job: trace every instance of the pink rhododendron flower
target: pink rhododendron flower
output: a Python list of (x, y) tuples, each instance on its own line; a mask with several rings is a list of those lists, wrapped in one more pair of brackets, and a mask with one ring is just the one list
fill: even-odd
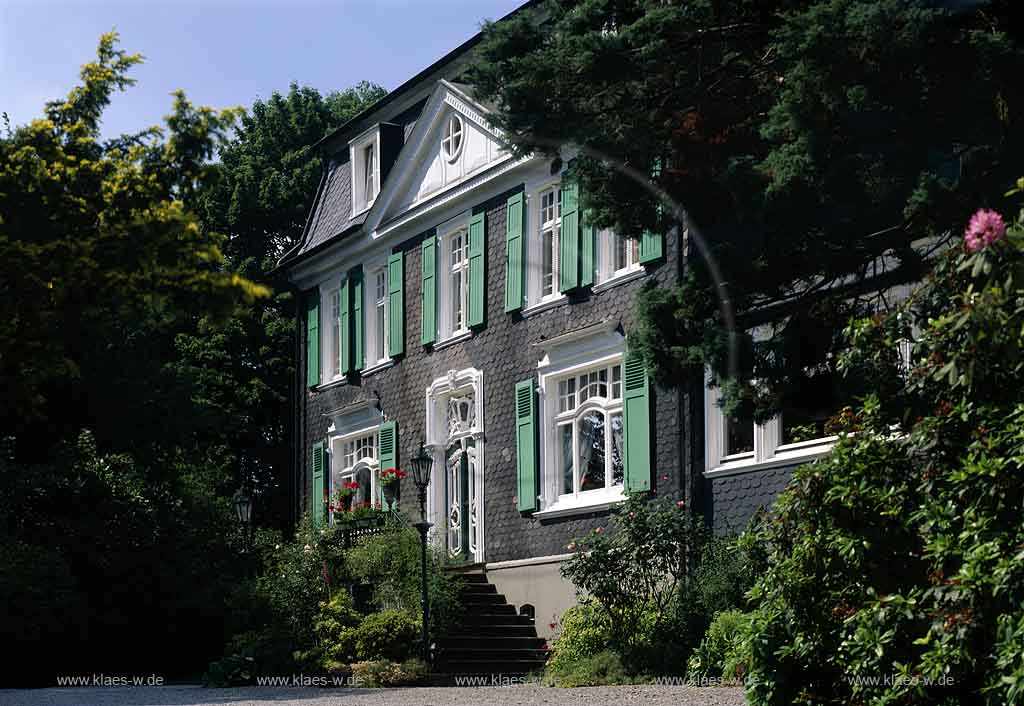
[(1004, 238), (1006, 234), (1006, 226), (1000, 214), (990, 209), (979, 209), (972, 217), (965, 232), (964, 238), (967, 249), (972, 252), (979, 251)]
[(676, 504), (678, 508), (684, 508), (685, 506), (685, 500), (678, 500)]
[(600, 534), (603, 533), (603, 529), (602, 527), (598, 527), (594, 529), (594, 533), (596, 534)]

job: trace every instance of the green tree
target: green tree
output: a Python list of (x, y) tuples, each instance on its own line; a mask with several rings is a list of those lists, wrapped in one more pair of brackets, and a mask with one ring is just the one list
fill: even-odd
[(237, 310), (227, 322), (212, 316), (201, 317), (193, 329), (180, 333), (175, 340), (175, 354), (167, 369), (190, 393), (194, 423), (204, 445), (221, 445), (234, 460), (235, 469), (222, 479), (221, 492), (230, 494), (240, 482), (249, 482), (258, 493), (257, 514), (261, 525), (288, 527), (292, 497), (286, 478), (291, 468), (289, 455), (291, 427), (290, 391), (294, 378), (294, 302), (288, 286), (273, 270), (282, 254), (299, 242), (323, 168), (316, 143), (329, 132), (386, 95), (381, 87), (363, 81), (350, 89), (321, 96), (315, 89), (292, 84), (286, 96), (276, 92), (243, 113), (233, 135), (219, 146), (220, 163), (212, 166), (213, 177), (196, 199), (204, 230), (226, 235), (224, 271), (271, 285), (276, 294)]
[[(758, 390), (735, 384), (724, 387), (730, 408), (743, 399), (763, 418), (807, 390), (805, 372), (829, 360), (849, 316), (879, 303), (864, 295), (865, 281), (884, 271), (867, 289), (919, 279), (926, 264), (912, 243), (928, 236), (942, 238), (976, 206), (1011, 180), (1023, 150), (1024, 87), (1018, 79), (1024, 64), (1020, 18), (1012, 1), (944, 2), (937, 0), (691, 0), (552, 0), (503, 22), (486, 25), (472, 79), (481, 96), (498, 104), (496, 120), (517, 153), (548, 152), (568, 143), (584, 150), (574, 164), (592, 220), (627, 234), (684, 222), (694, 254), (706, 243), (709, 260), (694, 256), (688, 278), (677, 288), (646, 291), (638, 301), (640, 323), (630, 340), (662, 383), (694, 379), (710, 364), (722, 382), (760, 379)], [(745, 331), (770, 321), (756, 344)]]
[[(157, 420), (174, 409), (174, 392), (151, 363), (172, 343), (166, 331), (202, 311), (222, 316), (234, 307), (267, 296), (269, 290), (222, 268), (221, 238), (201, 228), (186, 205), (208, 177), (216, 145), (237, 116), (235, 112), (193, 107), (179, 91), (166, 126), (103, 142), (99, 136), (100, 119), (114, 92), (134, 83), (127, 73), (142, 57), (116, 49), (116, 33), (100, 39), (97, 61), (82, 66), (82, 82), (65, 99), (47, 103), (45, 116), (0, 137), (0, 397), (0, 424), (17, 438), (23, 452), (36, 454), (86, 424), (94, 424), (101, 442), (132, 437), (162, 427)], [(155, 410), (151, 402), (165, 392), (167, 405)]]
[(885, 376), (895, 365), (890, 352), (896, 340), (917, 335), (905, 383), (895, 390), (881, 388), (845, 418), (845, 434), (829, 457), (798, 469), (760, 537), (769, 554), (768, 568), (751, 594), (757, 606), (744, 650), (749, 668), (748, 697), (753, 704), (1018, 704), (1024, 702), (1024, 534), (1019, 515), (1024, 496), (1024, 397), (1020, 383), (1024, 363), (1024, 211), (1007, 233), (1000, 217), (989, 210), (973, 218), (965, 247), (948, 252), (924, 285), (894, 315), (858, 320), (849, 326), (852, 344), (843, 365)]

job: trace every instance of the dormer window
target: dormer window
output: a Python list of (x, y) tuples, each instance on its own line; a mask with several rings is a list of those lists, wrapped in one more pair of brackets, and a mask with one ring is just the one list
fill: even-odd
[(376, 128), (350, 143), (350, 156), (352, 168), (352, 178), (353, 214), (358, 214), (368, 209), (373, 203), (380, 190), (380, 131)]
[(375, 187), (376, 181), (376, 159), (373, 142), (363, 148), (364, 195), (365, 202), (364, 206), (368, 208), (372, 203), (376, 195), (376, 191)]
[(459, 156), (463, 142), (463, 136), (464, 128), (462, 118), (458, 115), (453, 113), (447, 118), (442, 143), (442, 151), (445, 158), (448, 162), (455, 162)]

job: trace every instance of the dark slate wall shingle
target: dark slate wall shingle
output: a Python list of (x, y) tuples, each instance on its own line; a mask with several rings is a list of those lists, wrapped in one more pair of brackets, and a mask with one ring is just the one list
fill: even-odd
[(789, 482), (795, 466), (780, 467), (746, 472), (712, 479), (711, 486), (713, 526), (716, 533), (721, 534), (742, 532), (747, 526), (750, 520), (760, 509), (769, 507)]
[[(492, 562), (564, 553), (569, 540), (608, 522), (607, 511), (543, 521), (519, 513), (515, 508), (516, 482), (514, 407), (514, 383), (535, 375), (541, 351), (530, 343), (606, 319), (619, 320), (628, 334), (633, 322), (633, 296), (646, 280), (653, 278), (665, 286), (677, 281), (679, 240), (674, 233), (666, 239), (666, 259), (646, 277), (597, 293), (586, 292), (575, 301), (526, 318), (504, 313), (505, 247), (505, 196), (486, 203), (488, 248), (487, 327), (461, 343), (435, 351), (420, 346), (420, 248), (407, 247), (405, 296), (406, 306), (406, 355), (396, 365), (350, 384), (305, 394), (301, 407), (305, 429), (304, 452), (306, 460), (297, 480), (304, 503), (308, 502), (310, 445), (325, 437), (329, 421), (323, 414), (361, 399), (373, 399), (378, 392), (384, 413), (399, 421), (401, 464), (424, 430), (425, 391), (430, 382), (451, 370), (473, 367), (484, 371), (485, 493), (485, 559)], [(654, 448), (655, 482), (659, 494), (685, 498), (692, 503), (701, 497), (699, 470), (683, 446), (684, 416), (689, 427), (696, 399), (684, 390), (655, 388), (654, 395), (656, 439)], [(406, 482), (401, 503), (408, 512), (415, 512), (415, 488)], [(305, 371), (304, 360), (298, 370)]]

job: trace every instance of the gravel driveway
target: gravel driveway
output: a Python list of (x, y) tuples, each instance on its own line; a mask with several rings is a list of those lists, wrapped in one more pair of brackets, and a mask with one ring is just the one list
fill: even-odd
[(649, 706), (742, 706), (745, 702), (739, 688), (672, 686), (635, 686), (558, 689), (526, 684), (507, 687), (433, 687), (394, 689), (316, 689), (265, 687), (226, 689), (208, 689), (191, 686), (84, 688), (69, 688), (26, 690), (0, 690), (0, 706), (250, 706), (258, 704), (278, 706), (619, 706), (626, 704)]

